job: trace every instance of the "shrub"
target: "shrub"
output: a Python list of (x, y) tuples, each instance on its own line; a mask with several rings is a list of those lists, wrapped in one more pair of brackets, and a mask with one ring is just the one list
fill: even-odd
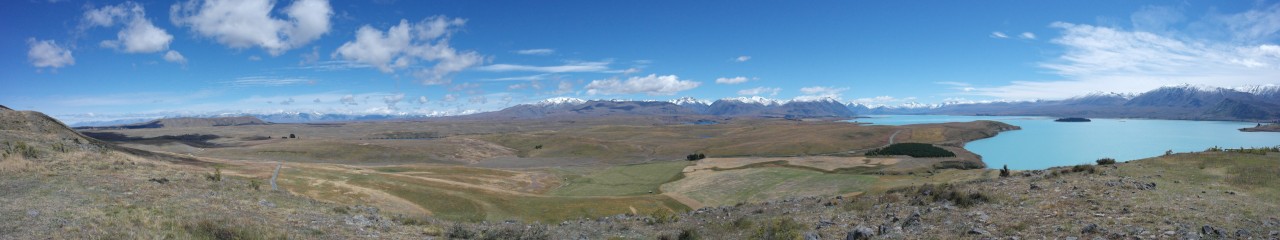
[(476, 237), (476, 233), (473, 231), (459, 224), (454, 224), (456, 225), (451, 226), (446, 234), (446, 236), (452, 239), (472, 239)]
[(660, 209), (654, 211), (651, 215), (652, 220), (646, 222), (650, 224), (658, 224), (674, 222), (678, 221), (678, 216), (668, 210)]
[(1082, 165), (1077, 165), (1073, 166), (1070, 170), (1070, 172), (1087, 172), (1091, 174), (1096, 173), (1096, 169), (1093, 165), (1081, 164)]
[(262, 182), (256, 179), (251, 179), (249, 183), (250, 188), (251, 188), (256, 191), (260, 190), (261, 183)]
[(992, 201), (990, 197), (980, 192), (970, 192), (966, 193), (957, 189), (955, 185), (945, 184), (937, 185), (929, 184), (925, 184), (917, 187), (907, 187), (892, 189), (888, 193), (901, 193), (907, 197), (911, 198), (911, 203), (917, 205), (923, 205), (930, 203), (944, 201), (951, 202), (957, 206), (968, 207)]
[(280, 234), (272, 232), (268, 229), (243, 226), (234, 226), (224, 221), (217, 222), (209, 220), (202, 220), (192, 224), (188, 224), (182, 228), (195, 239), (215, 239), (219, 240), (226, 239), (285, 239), (286, 237)]
[(206, 179), (210, 181), (221, 181), (222, 179), (220, 168), (216, 167), (215, 168), (213, 173), (206, 174)]
[(1007, 164), (1003, 166), (1003, 167), (1000, 171), (1000, 177), (1009, 177), (1010, 175), (1010, 171), (1007, 167)]
[(796, 222), (790, 218), (781, 218), (772, 220), (760, 225), (752, 235), (750, 239), (775, 240), (786, 240), (797, 239), (801, 237), (801, 232), (805, 227), (801, 224)]
[(289, 138), (295, 138), (297, 137), (293, 134), (289, 134)]
[(677, 238), (677, 240), (696, 240), (701, 239), (701, 236), (695, 231), (697, 230), (685, 228), (687, 229), (682, 229)]
[(694, 154), (690, 154), (686, 156), (686, 159), (690, 161), (694, 161), (703, 159), (706, 157), (705, 154), (700, 153), (696, 153)]
[(1115, 164), (1116, 162), (1116, 160), (1112, 158), (1102, 158), (1095, 161), (1098, 163), (1096, 164), (1101, 165), (1108, 165)]

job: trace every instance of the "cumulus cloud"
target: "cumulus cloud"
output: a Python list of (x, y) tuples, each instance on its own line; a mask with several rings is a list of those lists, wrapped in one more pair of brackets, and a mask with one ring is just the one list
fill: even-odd
[(274, 57), (286, 51), (306, 44), (327, 33), (331, 27), (330, 21), (333, 11), (327, 0), (298, 0), (280, 10), (288, 19), (282, 19), (271, 15), (276, 1), (268, 0), (192, 0), (172, 5), (170, 9), (171, 20), (175, 25), (188, 27), (197, 34), (214, 39), (220, 43), (236, 49), (255, 47), (261, 47)]
[(163, 55), (163, 59), (169, 62), (172, 62), (182, 64), (186, 64), (187, 60), (186, 59), (183, 55), (178, 52), (173, 50), (169, 50)]
[(442, 101), (447, 102), (452, 102), (456, 101), (457, 97), (453, 94), (447, 94), (442, 97)]
[(763, 95), (776, 96), (781, 90), (781, 88), (756, 87), (756, 88), (745, 89), (737, 91), (737, 94), (742, 95), (756, 96)]
[(723, 77), (715, 79), (715, 83), (720, 84), (737, 84), (746, 82), (753, 79), (754, 78), (749, 78), (741, 76), (740, 76), (729, 78)]
[(106, 47), (113, 48), (130, 53), (152, 53), (167, 50), (169, 45), (173, 41), (173, 36), (163, 29), (158, 28), (146, 17), (144, 8), (139, 4), (131, 1), (116, 5), (112, 5), (88, 10), (84, 13), (81, 28), (102, 27), (112, 27), (119, 23), (124, 25), (123, 29), (118, 32), (116, 39), (102, 41), (100, 45)]
[(59, 45), (53, 40), (37, 40), (34, 38), (29, 38), (27, 42), (29, 46), (28, 58), (32, 65), (39, 68), (57, 68), (74, 65), (75, 61), (71, 51)]
[(821, 86), (814, 86), (810, 87), (805, 87), (800, 89), (802, 95), (795, 98), (797, 100), (820, 100), (827, 99), (840, 100), (843, 92), (848, 90), (848, 88), (841, 88)]
[[(404, 69), (412, 70), (414, 76), (424, 84), (431, 85), (446, 84), (451, 82), (447, 76), (484, 62), (484, 57), (475, 51), (459, 51), (449, 46), (450, 34), (465, 24), (466, 20), (459, 18), (449, 18), (442, 16), (436, 16), (414, 23), (402, 19), (398, 25), (391, 27), (385, 32), (366, 25), (359, 28), (356, 33), (356, 39), (343, 44), (333, 53), (334, 57), (375, 67), (385, 73), (392, 73)], [(434, 62), (433, 66), (419, 66), (418, 62)]]
[(637, 76), (622, 80), (616, 78), (599, 80), (593, 80), (585, 86), (587, 93), (592, 95), (603, 94), (607, 95), (612, 94), (635, 94), (640, 93), (650, 95), (673, 95), (678, 92), (692, 89), (697, 87), (702, 83), (694, 81), (681, 80), (675, 75), (658, 76), (654, 73), (647, 76)]
[(415, 102), (421, 105), (421, 104), (425, 104), (429, 102), (429, 99), (425, 96), (419, 96), (421, 97), (417, 98)]
[(749, 60), (753, 57), (744, 55), (743, 56), (739, 56), (735, 58), (732, 59), (733, 61), (738, 62), (744, 62)]
[(478, 67), (477, 70), (497, 72), (509, 72), (513, 71), (528, 72), (560, 73), (579, 72), (603, 72), (612, 71), (609, 67), (610, 61), (600, 61), (592, 62), (588, 61), (586, 62), (571, 62), (566, 64), (551, 66), (538, 66), (507, 64), (495, 64)]
[(996, 32), (992, 32), (990, 35), (990, 37), (995, 38), (1008, 38), (1008, 37), (1005, 33), (997, 31)]
[(1032, 40), (1037, 38), (1037, 37), (1034, 33), (1028, 32), (1024, 32), (1019, 35), (1020, 38), (1025, 39)]
[(527, 55), (549, 55), (554, 53), (555, 51), (554, 49), (550, 49), (542, 48), (540, 49), (526, 49), (514, 51), (518, 54)]

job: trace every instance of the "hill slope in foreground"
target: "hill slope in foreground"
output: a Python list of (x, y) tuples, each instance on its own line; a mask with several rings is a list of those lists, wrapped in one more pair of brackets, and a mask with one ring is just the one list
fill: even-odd
[(442, 238), (537, 239), (652, 239), (656, 237), (698, 236), (709, 239), (794, 239), (801, 238), (842, 239), (852, 236), (903, 238), (1069, 237), (1092, 238), (1278, 238), (1280, 232), (1280, 176), (1280, 154), (1274, 152), (1250, 153), (1219, 152), (1185, 153), (1112, 165), (1013, 172), (1012, 177), (999, 177), (994, 170), (960, 172), (976, 179), (946, 184), (897, 188), (848, 197), (804, 197), (720, 207), (708, 207), (682, 213), (643, 213), (549, 223), (471, 223), (409, 217), (371, 207), (327, 203), (284, 192), (275, 192), (251, 174), (217, 174), (212, 167), (230, 163), (124, 149), (79, 135), (40, 113), (0, 110), (0, 146), (4, 150), (0, 168), (0, 239), (59, 238), (106, 238), (249, 239), (266, 238), (337, 239), (366, 236), (400, 239)]

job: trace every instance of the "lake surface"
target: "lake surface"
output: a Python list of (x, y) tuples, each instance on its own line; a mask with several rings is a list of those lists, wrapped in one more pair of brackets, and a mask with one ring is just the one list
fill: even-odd
[(968, 143), (965, 148), (983, 156), (983, 161), (991, 168), (999, 168), (1006, 164), (1011, 169), (1025, 170), (1090, 163), (1100, 158), (1109, 157), (1122, 161), (1134, 160), (1162, 155), (1165, 151), (1184, 152), (1200, 151), (1216, 146), (1227, 148), (1274, 146), (1280, 145), (1280, 132), (1240, 132), (1238, 128), (1251, 127), (1256, 123), (1238, 122), (1128, 119), (1095, 119), (1091, 122), (1053, 122), (1057, 118), (1042, 117), (990, 116), (893, 115), (854, 119), (859, 122), (870, 122), (877, 125), (901, 125), (952, 122), (964, 122), (980, 120), (994, 120), (1022, 127), (1022, 130), (1002, 132), (998, 136)]

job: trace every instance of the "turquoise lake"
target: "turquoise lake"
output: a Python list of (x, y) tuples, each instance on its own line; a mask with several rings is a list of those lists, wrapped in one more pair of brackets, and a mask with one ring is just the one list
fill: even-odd
[(1095, 119), (1091, 122), (1053, 122), (1057, 118), (1042, 117), (990, 116), (893, 115), (883, 115), (855, 119), (859, 122), (870, 122), (877, 125), (901, 125), (952, 122), (965, 122), (979, 120), (994, 120), (1021, 127), (1022, 130), (1002, 132), (998, 136), (968, 143), (965, 148), (982, 156), (989, 168), (999, 168), (1006, 164), (1011, 169), (1025, 170), (1090, 163), (1100, 158), (1109, 157), (1122, 161), (1134, 160), (1162, 155), (1167, 150), (1178, 152), (1202, 151), (1215, 146), (1227, 148), (1275, 146), (1280, 145), (1280, 132), (1240, 132), (1239, 128), (1252, 127), (1256, 123), (1215, 121), (1156, 120), (1138, 119)]

